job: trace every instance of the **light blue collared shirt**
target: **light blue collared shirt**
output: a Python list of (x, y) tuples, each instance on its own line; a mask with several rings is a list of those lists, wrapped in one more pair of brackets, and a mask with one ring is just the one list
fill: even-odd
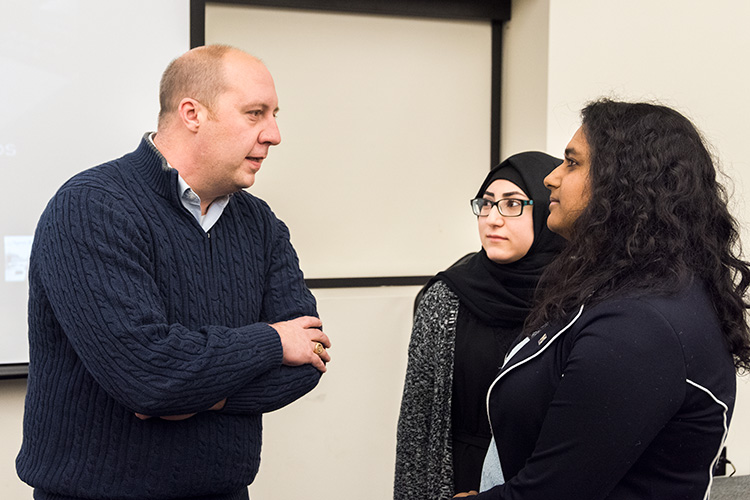
[[(201, 201), (199, 197), (191, 188), (181, 176), (178, 171), (178, 195), (184, 207), (192, 214), (203, 229), (207, 233), (218, 220), (229, 202), (231, 195), (226, 195), (215, 199), (209, 206), (205, 216), (201, 211)], [(153, 139), (156, 133), (149, 134), (149, 140), (153, 146), (157, 149)], [(168, 162), (167, 164), (170, 168), (174, 168)]]

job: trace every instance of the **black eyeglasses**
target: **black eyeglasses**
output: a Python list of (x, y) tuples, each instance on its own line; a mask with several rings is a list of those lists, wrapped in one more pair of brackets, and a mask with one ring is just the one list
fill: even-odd
[(475, 198), (470, 201), (473, 213), (479, 217), (485, 217), (489, 215), (493, 206), (496, 207), (501, 216), (508, 217), (517, 217), (522, 215), (524, 206), (533, 205), (533, 200), (527, 200), (507, 198), (493, 201), (483, 198)]

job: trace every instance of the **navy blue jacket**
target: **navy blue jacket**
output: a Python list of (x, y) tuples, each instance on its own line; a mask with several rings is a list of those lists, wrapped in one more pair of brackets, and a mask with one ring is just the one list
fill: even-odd
[(506, 483), (479, 495), (476, 500), (498, 499), (527, 500), (703, 499), (712, 482), (712, 468), (724, 443), (735, 400), (736, 380), (733, 362), (708, 295), (700, 283), (694, 283), (685, 290), (668, 297), (644, 296), (605, 301), (589, 308), (582, 307), (567, 324), (553, 325), (536, 334), (510, 358), (488, 392), (488, 410)]
[[(33, 244), (29, 276), (29, 326), (30, 360), (23, 443), (17, 462), (19, 477), (36, 488), (36, 498), (184, 498), (208, 494), (214, 499), (231, 498), (252, 482), (259, 468), (261, 441), (261, 414), (281, 407), (303, 396), (317, 384), (320, 374), (313, 366), (283, 367), (281, 341), (270, 323), (316, 313), (315, 300), (306, 287), (287, 230), (264, 202), (243, 191), (234, 194), (218, 222), (206, 234), (177, 196), (177, 174), (145, 138), (133, 153), (78, 174), (65, 184), (51, 200), (40, 219)], [(134, 413), (159, 416), (199, 412), (196, 416), (176, 423), (159, 419), (138, 420)], [(228, 402), (222, 411), (204, 411), (225, 397)]]

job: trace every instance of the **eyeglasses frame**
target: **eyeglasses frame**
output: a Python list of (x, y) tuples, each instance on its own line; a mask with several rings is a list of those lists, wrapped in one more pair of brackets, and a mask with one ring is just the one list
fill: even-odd
[[(491, 211), (493, 206), (497, 209), (498, 213), (503, 217), (519, 217), (523, 214), (523, 210), (525, 206), (533, 206), (534, 203), (533, 200), (526, 200), (514, 198), (502, 198), (497, 200), (493, 202), (485, 198), (474, 198), (470, 200), (470, 204), (472, 208), (472, 212), (478, 217), (487, 217)], [(517, 215), (507, 215), (502, 213), (499, 206), (500, 202), (510, 200), (516, 201), (521, 203), (521, 212)], [(485, 215), (476, 214), (474, 211), (474, 200), (482, 200), (490, 203), (490, 207), (489, 212)]]

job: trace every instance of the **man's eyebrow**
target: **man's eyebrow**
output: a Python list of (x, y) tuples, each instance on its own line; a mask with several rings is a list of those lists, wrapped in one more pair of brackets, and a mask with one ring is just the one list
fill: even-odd
[[(262, 102), (252, 102), (245, 105), (246, 110), (247, 109), (260, 108), (265, 111), (265, 110), (270, 109), (268, 105)], [(274, 114), (278, 113), (281, 109), (277, 106), (273, 111)]]

